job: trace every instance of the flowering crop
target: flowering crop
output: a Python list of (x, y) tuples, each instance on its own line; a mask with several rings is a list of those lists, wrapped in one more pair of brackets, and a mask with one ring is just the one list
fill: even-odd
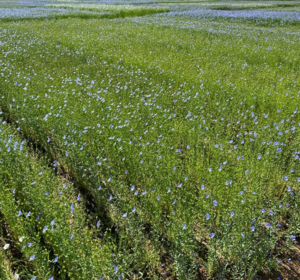
[(253, 10), (243, 10), (235, 11), (223, 10), (201, 9), (188, 9), (190, 10), (178, 11), (169, 12), (169, 16), (181, 16), (189, 18), (196, 18), (204, 20), (229, 20), (231, 21), (240, 20), (253, 22), (257, 24), (261, 24), (265, 23), (270, 26), (271, 23), (273, 22), (278, 25), (293, 24), (299, 25), (300, 19), (300, 11), (275, 11)]
[[(31, 265), (33, 267), (32, 272), (42, 278), (50, 277), (53, 271), (48, 264), (48, 252), (41, 247), (41, 239), (36, 235), (30, 214), (24, 215), (26, 213), (20, 213), (16, 205), (16, 190), (11, 180), (10, 172), (5, 168), (9, 166), (5, 160), (5, 155), (8, 156), (15, 152), (6, 147), (11, 143), (12, 135), (8, 131), (4, 130), (1, 124), (1, 145), (0, 143), (1, 154), (0, 161), (1, 159), (0, 170), (1, 181), (0, 194), (0, 212), (5, 218), (5, 222), (9, 225), (7, 230), (12, 236), (12, 240), (9, 241), (15, 243), (24, 256), (24, 261), (26, 262), (33, 261)], [(2, 145), (2, 144), (6, 143), (5, 152)], [(9, 247), (4, 247), (4, 249), (9, 250)], [(15, 161), (14, 157), (10, 158)], [(19, 215), (15, 214), (19, 212)], [(21, 144), (20, 140), (19, 144)]]
[[(282, 248), (291, 247), (299, 233), (298, 197), (300, 180), (299, 167), (299, 59), (297, 55), (299, 36), (297, 29), (298, 14), (292, 14), (233, 11), (191, 10), (141, 17), (109, 19), (63, 19), (56, 21), (3, 22), (0, 31), (0, 102), (3, 118), (8, 120), (37, 147), (43, 151), (51, 166), (40, 171), (33, 155), (30, 163), (31, 173), (11, 156), (16, 150), (21, 151), (23, 164), (29, 149), (7, 136), (2, 144), (10, 174), (15, 170), (28, 174), (26, 181), (17, 171), (11, 176), (20, 199), (27, 210), (24, 219), (41, 214), (38, 230), (53, 249), (58, 259), (52, 258), (75, 279), (98, 277), (134, 277), (140, 273), (151, 275), (158, 274), (166, 264), (166, 273), (173, 273), (180, 279), (196, 279), (201, 264), (212, 278), (216, 275), (235, 279), (254, 276), (261, 269), (273, 267), (280, 252), (275, 245), (280, 240), (285, 244)], [(58, 180), (60, 174), (72, 177), (83, 193), (79, 195), (71, 183), (65, 190)], [(93, 214), (88, 224), (85, 211), (90, 207)], [(124, 11), (119, 7), (107, 7), (108, 11)], [(278, 28), (275, 23), (278, 18), (285, 28)], [(37, 254), (31, 253), (34, 257), (30, 264), (38, 259)], [(69, 219), (74, 220), (74, 225), (70, 230)], [(248, 21), (254, 16), (258, 18), (257, 22)], [(265, 28), (260, 25), (261, 21), (271, 27)], [(206, 255), (200, 259), (199, 249)], [(25, 192), (28, 199), (21, 198)]]

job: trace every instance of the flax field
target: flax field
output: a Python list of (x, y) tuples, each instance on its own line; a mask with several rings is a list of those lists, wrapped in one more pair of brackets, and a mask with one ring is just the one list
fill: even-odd
[(0, 280), (107, 280), (164, 279), (168, 280), (249, 279), (300, 279), (300, 1), (111, 0), (87, 1), (64, 0), (10, 1), (0, 0)]

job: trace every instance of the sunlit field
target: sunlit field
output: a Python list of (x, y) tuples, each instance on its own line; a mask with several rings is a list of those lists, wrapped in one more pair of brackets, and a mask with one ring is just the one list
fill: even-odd
[(101, 1), (0, 1), (0, 266), (0, 279), (61, 280), (182, 279), (300, 279), (300, 248), (298, 243), (300, 231), (300, 116), (300, 1), (137, 1)]

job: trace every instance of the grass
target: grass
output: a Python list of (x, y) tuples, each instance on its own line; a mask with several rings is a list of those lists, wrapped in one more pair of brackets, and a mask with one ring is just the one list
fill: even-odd
[[(289, 21), (284, 24), (276, 24), (273, 19), (262, 18), (263, 23), (250, 21), (242, 17), (235, 19), (207, 17), (203, 20), (173, 13), (156, 16), (108, 19), (87, 19), (71, 18), (55, 20), (34, 20), (2, 23), (0, 31), (1, 48), (0, 59), (0, 102), (4, 118), (20, 128), (20, 132), (47, 158), (42, 160), (33, 154), (27, 161), (28, 150), (20, 154), (3, 154), (6, 162), (2, 171), (8, 173), (19, 196), (27, 190), (29, 198), (17, 206), (34, 214), (49, 213), (33, 232), (40, 232), (53, 221), (61, 219), (60, 230), (44, 233), (45, 249), (59, 256), (59, 270), (74, 279), (116, 279), (121, 275), (126, 279), (156, 279), (170, 277), (178, 279), (196, 279), (205, 275), (233, 279), (255, 276), (261, 269), (276, 268), (281, 252), (296, 245), (296, 237), (299, 233), (299, 115), (299, 67), (297, 27)], [(83, 241), (70, 240), (70, 206), (73, 202), (79, 214), (74, 215), (74, 235), (82, 236)], [(57, 192), (62, 189), (61, 177), (64, 173), (74, 181), (61, 199)], [(101, 238), (97, 237), (97, 220), (103, 225)], [(77, 204), (78, 190), (86, 202)], [(3, 136), (2, 149), (7, 150), (7, 137)], [(7, 209), (11, 208), (12, 198), (6, 198)], [(38, 173), (42, 165), (44, 169), (41, 177)], [(23, 184), (23, 176), (27, 177), (28, 184)], [(48, 191), (53, 200), (44, 195)], [(111, 10), (124, 10), (119, 6)], [(37, 182), (28, 188), (29, 182)]]
[(48, 5), (48, 7), (57, 8), (66, 8), (84, 10), (92, 11), (97, 12), (105, 12), (120, 13), (124, 15), (125, 16), (136, 16), (157, 13), (162, 12), (166, 12), (170, 10), (168, 7), (159, 6), (155, 6), (133, 5), (107, 5), (103, 4), (99, 5), (95, 4), (51, 4), (53, 5)]
[(91, 4), (87, 4), (83, 5), (77, 4), (52, 4), (47, 7), (59, 8), (63, 8), (79, 10), (95, 12), (99, 13), (99, 18), (116, 18), (133, 17), (149, 15), (153, 14), (166, 12), (170, 11), (170, 8), (166, 6), (165, 7), (161, 6), (152, 6), (120, 5), (109, 5), (101, 4), (103, 5)]
[(18, 7), (12, 8), (0, 8), (1, 10), (0, 20), (3, 22), (17, 21), (32, 20), (42, 20), (46, 19), (51, 20), (55, 20), (69, 18), (96, 19), (109, 18), (107, 19), (117, 18), (132, 17), (143, 16), (151, 14), (166, 12), (171, 10), (167, 7), (138, 6), (122, 5), (117, 6), (113, 5), (69, 5), (63, 4), (61, 5), (49, 5), (46, 7), (32, 7), (22, 8)]

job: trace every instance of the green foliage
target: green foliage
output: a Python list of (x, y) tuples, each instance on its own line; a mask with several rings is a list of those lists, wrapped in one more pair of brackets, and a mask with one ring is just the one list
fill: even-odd
[[(186, 14), (167, 14), (109, 20), (70, 18), (55, 20), (35, 20), (3, 23), (0, 32), (0, 100), (2, 118), (14, 124), (19, 132), (29, 140), (29, 144), (20, 150), (21, 137), (4, 124), (1, 133), (1, 173), (3, 184), (3, 213), (12, 231), (17, 231), (13, 224), (21, 223), (36, 238), (37, 250), (43, 256), (51, 253), (59, 257), (59, 271), (73, 279), (117, 279), (120, 275), (126, 278), (156, 279), (172, 276), (178, 279), (198, 279), (200, 271), (212, 278), (218, 276), (236, 279), (251, 278), (264, 268), (276, 268), (281, 251), (293, 246), (295, 237), (299, 232), (299, 97), (298, 21), (293, 22), (282, 19), (213, 18), (209, 17), (202, 21)], [(63, 6), (107, 13), (113, 17), (130, 17), (160, 11), (161, 7), (119, 6)], [(31, 213), (32, 220), (17, 216), (18, 210)], [(47, 257), (41, 258), (34, 271), (49, 263)], [(43, 151), (44, 160), (38, 150)], [(51, 271), (51, 266), (43, 271)]]

